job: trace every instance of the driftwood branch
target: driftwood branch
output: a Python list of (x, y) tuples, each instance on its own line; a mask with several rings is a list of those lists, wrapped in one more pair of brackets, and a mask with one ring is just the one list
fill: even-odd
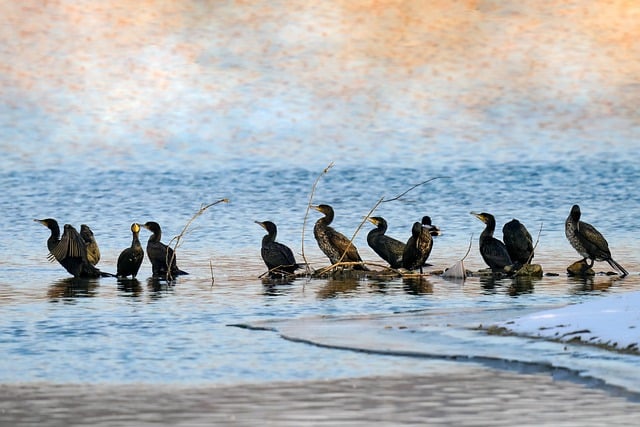
[(171, 247), (171, 243), (175, 242), (173, 249), (173, 253), (171, 257), (169, 255), (169, 251), (167, 251), (167, 260), (166, 258), (167, 267), (166, 280), (169, 281), (173, 279), (171, 270), (171, 266), (175, 260), (178, 247), (181, 245), (183, 237), (184, 237), (192, 223), (208, 209), (211, 207), (220, 203), (229, 203), (229, 199), (225, 198), (216, 201), (212, 203), (206, 205), (202, 205), (198, 211), (193, 215), (185, 225), (182, 230), (180, 234), (174, 237), (169, 241), (168, 246)]

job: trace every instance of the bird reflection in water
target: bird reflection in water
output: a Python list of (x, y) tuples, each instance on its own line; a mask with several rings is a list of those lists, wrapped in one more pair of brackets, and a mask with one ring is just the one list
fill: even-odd
[(54, 301), (59, 300), (72, 300), (77, 298), (92, 297), (97, 296), (98, 280), (94, 278), (82, 278), (68, 277), (59, 280), (50, 286), (47, 292), (48, 298)]
[(421, 276), (415, 277), (403, 277), (403, 288), (407, 294), (418, 295), (433, 294), (433, 286), (431, 282), (426, 279), (428, 278)]
[(606, 291), (614, 285), (621, 277), (616, 275), (617, 276), (609, 276), (603, 277), (599, 280), (594, 276), (567, 276), (569, 283), (573, 284), (572, 293), (576, 294), (580, 294)]
[(510, 296), (517, 296), (525, 294), (529, 294), (533, 293), (534, 289), (534, 282), (539, 280), (539, 278), (531, 277), (516, 277), (511, 280), (511, 284), (509, 286), (507, 290)]
[(137, 297), (141, 295), (142, 291), (142, 287), (140, 282), (135, 278), (119, 278), (117, 286), (118, 291), (118, 295), (124, 297)]
[(354, 294), (360, 284), (360, 280), (356, 278), (349, 278), (347, 277), (338, 279), (328, 278), (326, 284), (319, 289), (317, 293), (318, 298), (322, 299), (333, 298), (341, 296), (348, 296)]

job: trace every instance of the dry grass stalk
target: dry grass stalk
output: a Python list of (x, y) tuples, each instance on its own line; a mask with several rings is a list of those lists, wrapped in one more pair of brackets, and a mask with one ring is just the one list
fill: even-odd
[(311, 270), (310, 269), (309, 264), (306, 258), (304, 248), (304, 244), (305, 230), (309, 212), (315, 192), (318, 183), (322, 176), (328, 173), (329, 170), (334, 166), (334, 162), (330, 162), (330, 163), (322, 172), (316, 179), (312, 187), (303, 222), (302, 235), (301, 250), (301, 254), (305, 264), (306, 273), (310, 274)]
[[(444, 178), (449, 178), (447, 177), (434, 177), (415, 185), (414, 185), (402, 193), (390, 199), (385, 200), (384, 197), (380, 198), (364, 218), (356, 229), (338, 262), (322, 270), (324, 272), (325, 272), (340, 266), (351, 265), (365, 265), (365, 262), (357, 263), (344, 263), (342, 260), (346, 254), (347, 250), (353, 245), (353, 241), (363, 226), (371, 216), (376, 209), (384, 202), (389, 202), (398, 200), (411, 191), (416, 188), (437, 179)], [(307, 209), (307, 214), (311, 203), (311, 197)], [(303, 227), (303, 238), (304, 236), (304, 225)], [(306, 215), (305, 217), (305, 223), (306, 221)], [(315, 190), (315, 183), (314, 188)]]
[(530, 264), (534, 255), (536, 249), (538, 245), (540, 237), (543, 227), (543, 222), (541, 222), (539, 230), (535, 244), (534, 244), (532, 252), (527, 261), (527, 264)]
[[(170, 258), (167, 250), (167, 260), (166, 258), (167, 268), (166, 279), (169, 283), (169, 281), (173, 280), (170, 267), (176, 258), (177, 249), (181, 244), (182, 240), (192, 223), (208, 209), (211, 207), (220, 203), (229, 203), (229, 199), (225, 198), (216, 201), (212, 203), (206, 205), (202, 205), (199, 210), (195, 213), (185, 225), (182, 230), (180, 234), (174, 237), (169, 241), (168, 246), (170, 247), (172, 242), (176, 241), (173, 248), (173, 253)], [(213, 272), (212, 275), (213, 278)]]

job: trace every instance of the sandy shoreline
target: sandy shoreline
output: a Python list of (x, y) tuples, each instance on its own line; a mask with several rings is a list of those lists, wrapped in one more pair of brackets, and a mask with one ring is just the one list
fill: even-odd
[(223, 386), (129, 385), (61, 385), (41, 383), (0, 386), (0, 421), (2, 425), (24, 426), (29, 425), (63, 426), (76, 425), (111, 426), (124, 425), (266, 425), (289, 426), (312, 425), (434, 425), (481, 426), (541, 425), (570, 426), (633, 425), (640, 415), (640, 403), (607, 391), (568, 381), (556, 380), (545, 374), (522, 374), (463, 364), (450, 371), (419, 376), (403, 376)]

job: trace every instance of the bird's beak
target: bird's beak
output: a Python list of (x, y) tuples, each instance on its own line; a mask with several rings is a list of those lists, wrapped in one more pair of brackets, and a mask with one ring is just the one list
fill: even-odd
[(309, 207), (312, 209), (319, 211), (320, 211), (319, 206), (317, 205), (310, 205)]
[(256, 220), (257, 221), (253, 221), (257, 224), (261, 226), (261, 227), (266, 229), (266, 228), (263, 222), (258, 221)]
[(475, 216), (477, 218), (483, 222), (485, 222), (484, 217), (482, 214), (475, 212), (471, 211), (470, 214)]

